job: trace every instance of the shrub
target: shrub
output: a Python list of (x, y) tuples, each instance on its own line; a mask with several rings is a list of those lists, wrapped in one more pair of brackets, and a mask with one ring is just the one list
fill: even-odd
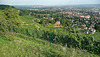
[(4, 36), (7, 40), (12, 41), (14, 40), (14, 36), (15, 36), (14, 32), (7, 32), (7, 34), (6, 32)]

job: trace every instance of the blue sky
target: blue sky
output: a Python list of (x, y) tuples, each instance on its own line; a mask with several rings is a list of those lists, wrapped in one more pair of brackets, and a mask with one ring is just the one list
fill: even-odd
[(71, 5), (84, 4), (100, 4), (100, 0), (0, 0), (0, 4), (4, 4), (13, 5)]

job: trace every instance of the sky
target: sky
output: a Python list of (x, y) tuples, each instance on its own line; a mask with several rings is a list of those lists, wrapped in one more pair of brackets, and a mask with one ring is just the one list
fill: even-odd
[(14, 5), (73, 5), (86, 4), (100, 4), (100, 0), (0, 0), (0, 4)]

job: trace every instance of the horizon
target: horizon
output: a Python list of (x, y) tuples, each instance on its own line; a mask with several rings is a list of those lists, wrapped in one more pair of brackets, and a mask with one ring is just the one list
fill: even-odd
[[(9, 5), (11, 6), (100, 6), (100, 4), (77, 4), (75, 5)], [(0, 4), (1, 5), (7, 5), (9, 4)]]
[(61, 6), (66, 5), (77, 5), (90, 4), (90, 5), (93, 4), (100, 4), (100, 1), (98, 0), (87, 0), (89, 1), (85, 0), (84, 1), (82, 0), (76, 0), (78, 1), (72, 0), (66, 0), (68, 1), (64, 0), (41, 0), (43, 1), (39, 0), (34, 1), (36, 0), (27, 0), (29, 1), (25, 0), (20, 0), (22, 1), (18, 0), (1, 0), (0, 4), (13, 5), (38, 5), (51, 6), (56, 6), (63, 5)]

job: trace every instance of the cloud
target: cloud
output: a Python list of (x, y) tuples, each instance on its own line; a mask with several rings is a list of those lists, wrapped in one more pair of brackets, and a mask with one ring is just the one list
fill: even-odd
[(3, 3), (4, 0), (0, 0), (0, 3)]

